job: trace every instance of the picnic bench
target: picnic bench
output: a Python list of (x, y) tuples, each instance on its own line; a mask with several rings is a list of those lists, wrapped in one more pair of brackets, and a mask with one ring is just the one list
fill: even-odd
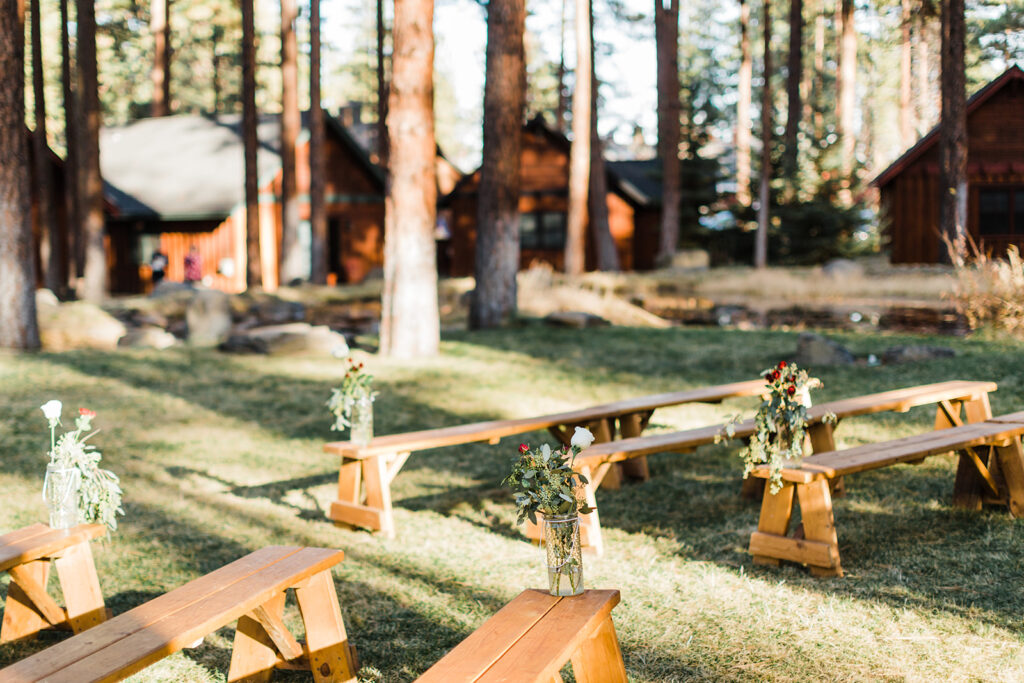
[[(998, 388), (994, 382), (956, 380), (893, 390), (823, 403), (810, 407), (807, 412), (807, 429), (812, 453), (821, 453), (835, 450), (834, 430), (841, 419), (882, 412), (905, 412), (916, 406), (937, 404), (936, 429), (983, 421), (992, 416), (988, 394)], [(727, 425), (720, 424), (674, 432), (618, 440), (594, 445), (579, 454), (575, 459), (574, 468), (584, 474), (590, 482), (584, 492), (589, 506), (597, 508), (595, 491), (607, 472), (616, 463), (661, 452), (689, 453), (702, 446), (714, 443), (722, 437)], [(600, 554), (603, 549), (598, 509), (581, 517), (581, 542)], [(756, 432), (755, 420), (749, 419), (733, 425), (733, 438), (748, 438)], [(976, 485), (972, 473), (966, 469), (958, 478), (964, 480), (959, 489), (972, 490)], [(841, 478), (836, 478), (832, 484), (841, 488)], [(835, 416), (835, 422), (826, 420), (826, 416)], [(751, 488), (745, 483), (745, 492), (751, 492)]]
[[(843, 576), (835, 527), (829, 481), (839, 477), (904, 463), (916, 464), (931, 456), (957, 453), (959, 457), (957, 481), (962, 487), (953, 504), (974, 508), (984, 502), (1006, 505), (1014, 518), (1024, 517), (1024, 458), (1020, 438), (1024, 431), (1024, 411), (977, 423), (968, 424), (880, 443), (814, 455), (804, 459), (801, 466), (782, 470), (783, 486), (776, 494), (766, 493), (762, 501), (758, 530), (751, 535), (749, 549), (757, 564), (777, 565), (783, 560), (806, 564), (815, 576)], [(794, 508), (794, 495), (800, 506), (802, 525), (792, 536), (787, 534)], [(968, 467), (978, 475), (970, 480), (977, 490), (965, 491), (963, 472)], [(769, 475), (766, 467), (753, 470), (756, 476), (764, 478)]]
[(620, 599), (619, 590), (587, 590), (575, 597), (556, 597), (540, 590), (526, 590), (504, 607), (417, 679), (417, 683), (493, 683), (513, 681), (517, 683), (561, 683), (559, 672), (567, 660), (571, 660), (576, 681), (580, 683), (625, 683), (627, 678), (611, 614)]
[[(0, 635), (0, 643), (31, 639), (42, 630), (52, 628), (68, 628), (77, 633), (103, 622), (107, 616), (89, 541), (105, 534), (107, 528), (98, 524), (82, 524), (70, 529), (55, 530), (44, 524), (35, 524), (0, 536), (0, 571), (7, 571), (10, 575)], [(55, 564), (66, 608), (59, 606), (46, 590), (52, 560)]]
[[(598, 442), (611, 441), (617, 433), (627, 438), (641, 435), (656, 408), (691, 403), (717, 403), (729, 398), (758, 395), (764, 391), (764, 380), (750, 380), (741, 382), (638, 397), (577, 410), (521, 419), (495, 420), (442, 428), (375, 437), (369, 444), (359, 445), (348, 442), (332, 442), (324, 445), (324, 450), (341, 458), (338, 487), (338, 499), (331, 504), (328, 517), (337, 524), (367, 528), (388, 535), (394, 535), (394, 526), (390, 484), (413, 452), (440, 447), (480, 442), (497, 443), (504, 437), (547, 428), (563, 445), (568, 445), (577, 426), (588, 427)], [(636, 460), (627, 474), (643, 478), (648, 476), (646, 461)], [(618, 470), (605, 473), (608, 486), (617, 483)]]
[[(211, 633), (238, 620), (227, 681), (267, 681), (275, 668), (310, 670), (316, 683), (355, 680), (354, 652), (349, 646), (330, 569), (344, 558), (343, 551), (321, 548), (275, 546), (263, 548), (69, 639), (0, 670), (0, 683), (25, 683), (36, 681), (79, 683), (121, 680), (170, 654), (195, 643)], [(286, 590), (292, 588), (305, 626), (305, 643), (296, 640), (282, 620)]]

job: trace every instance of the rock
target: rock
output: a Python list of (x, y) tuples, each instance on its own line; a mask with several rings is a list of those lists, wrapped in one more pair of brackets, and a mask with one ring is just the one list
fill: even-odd
[(55, 305), (45, 304), (37, 308), (37, 312), (42, 348), (51, 351), (61, 351), (75, 349), (93, 349), (112, 350), (116, 348), (119, 340), (126, 332), (125, 325), (97, 306), (83, 301), (78, 301)]
[(264, 353), (274, 355), (319, 355), (340, 357), (348, 354), (349, 350), (345, 337), (326, 326), (313, 326), (306, 323), (293, 323), (289, 324), (259, 327), (233, 333), (219, 348), (224, 351), (243, 353)]
[(161, 327), (150, 325), (129, 328), (126, 334), (118, 342), (119, 347), (163, 349), (169, 348), (177, 343), (177, 338), (172, 334)]
[(36, 290), (36, 296), (35, 294), (37, 308), (46, 307), (55, 307), (60, 305), (60, 302), (56, 296), (51, 290), (43, 288)]
[(218, 290), (200, 289), (195, 291), (188, 303), (185, 316), (188, 332), (187, 340), (190, 345), (200, 347), (212, 347), (224, 342), (229, 336), (232, 326), (232, 320), (229, 295)]
[(150, 326), (152, 327), (167, 328), (169, 321), (167, 317), (157, 311), (143, 310), (132, 310), (129, 317), (132, 324), (138, 327), (145, 327)]
[(701, 249), (684, 249), (673, 254), (670, 266), (673, 270), (707, 270), (710, 266), (710, 256), (708, 251)]
[(550, 325), (563, 327), (582, 328), (607, 326), (610, 325), (609, 321), (597, 315), (589, 313), (576, 311), (566, 311), (564, 312), (553, 312), (544, 317), (544, 321)]
[(797, 349), (792, 360), (808, 368), (824, 365), (841, 365), (852, 364), (856, 361), (854, 355), (847, 349), (837, 342), (820, 335), (809, 333), (803, 333), (799, 335)]
[(175, 297), (186, 292), (190, 297), (195, 288), (189, 284), (163, 279), (153, 289), (150, 295), (152, 298)]
[(254, 311), (260, 325), (276, 325), (304, 320), (306, 315), (305, 306), (300, 302), (285, 301), (277, 298), (270, 298), (257, 304)]
[(837, 258), (829, 261), (822, 267), (822, 273), (827, 277), (831, 279), (844, 279), (864, 276), (864, 267), (858, 263), (848, 259)]
[(901, 345), (888, 348), (882, 355), (882, 363), (887, 364), (896, 364), (917, 362), (936, 359), (955, 357), (955, 352), (952, 348), (923, 345)]

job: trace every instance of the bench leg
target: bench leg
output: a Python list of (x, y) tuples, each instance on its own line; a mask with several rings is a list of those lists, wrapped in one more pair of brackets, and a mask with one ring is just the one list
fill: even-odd
[[(588, 427), (594, 435), (595, 439), (595, 443), (606, 443), (613, 440), (615, 432), (614, 424), (611, 418), (594, 421)], [(617, 463), (612, 465), (599, 485), (608, 490), (617, 490), (621, 488), (623, 473), (622, 465)]]
[[(265, 683), (270, 681), (272, 673), (278, 660), (278, 653), (271, 636), (257, 618), (249, 615), (244, 615), (238, 619), (228, 677), (229, 683), (244, 681), (248, 683)], [(286, 593), (282, 592), (261, 606), (265, 613), (279, 619), (282, 618)]]
[[(45, 591), (50, 569), (49, 559), (40, 559), (11, 569), (12, 579), (9, 585), (2, 625), (0, 629), (0, 643), (5, 643), (34, 638), (39, 631), (49, 628), (63, 620), (62, 610), (47, 596), (49, 602), (46, 607), (38, 607), (36, 602), (29, 594)], [(50, 612), (49, 619), (44, 614)], [(55, 620), (58, 615), (62, 617)]]
[(585, 638), (583, 642), (571, 657), (572, 665), (576, 680), (580, 683), (627, 683), (627, 677), (620, 649), (610, 613), (589, 637)]
[[(767, 491), (764, 485), (766, 480), (755, 477), (748, 477), (747, 481), (751, 480), (762, 483), (763, 496), (758, 529), (759, 534), (782, 537), (786, 537), (792, 516), (794, 495), (794, 487), (792, 483), (784, 481), (783, 486), (777, 493), (773, 494)], [(756, 535), (752, 540), (750, 549), (755, 564), (774, 566), (779, 566), (779, 560), (769, 555), (758, 554), (755, 544)]]
[(834, 576), (841, 577), (843, 573), (840, 563), (837, 536), (834, 525), (834, 517), (828, 479), (818, 479), (806, 484), (802, 484), (797, 487), (797, 493), (800, 505), (804, 536), (807, 541), (826, 544), (831, 552), (827, 567), (809, 563), (811, 573), (816, 576)]
[[(368, 528), (390, 537), (394, 535), (394, 528), (390, 489), (390, 476), (386, 456), (375, 456), (359, 461), (343, 464), (339, 476), (339, 499), (332, 503), (329, 514), (330, 519), (339, 524), (350, 526)], [(359, 502), (359, 478), (363, 480), (366, 496), (365, 505)]]
[(69, 548), (55, 560), (56, 568), (66, 606), (67, 615), (72, 631), (76, 634), (104, 622), (107, 615), (90, 545), (87, 541)]
[[(810, 426), (807, 430), (812, 454), (817, 454), (836, 450), (836, 446), (834, 436), (834, 425), (824, 422), (820, 422)], [(833, 497), (839, 497), (845, 494), (845, 483), (843, 477), (837, 477), (830, 480), (830, 490)]]
[[(971, 459), (967, 456), (961, 455), (958, 463), (954, 486), (953, 499), (954, 506), (972, 510), (980, 510), (987, 489), (982, 478)], [(967, 423), (982, 422), (992, 417), (991, 409), (987, 393), (982, 395), (978, 398), (963, 402), (951, 402), (957, 410), (962, 403)], [(954, 421), (949, 419), (940, 406), (936, 419), (936, 429), (954, 426)], [(984, 465), (990, 464), (983, 460)]]
[[(620, 438), (629, 438), (641, 436), (651, 416), (651, 412), (635, 413), (624, 415), (619, 418), (619, 424)], [(631, 479), (646, 481), (650, 478), (650, 472), (646, 455), (621, 462), (622, 474)]]
[(355, 667), (332, 576), (329, 570), (314, 575), (307, 583), (294, 589), (306, 632), (306, 643), (311, 671), (316, 683), (341, 682), (354, 681)]
[(1019, 438), (1014, 438), (1009, 445), (997, 447), (994, 460), (998, 462), (1007, 494), (1007, 501), (1012, 516), (1016, 518), (1024, 518), (1024, 449)]

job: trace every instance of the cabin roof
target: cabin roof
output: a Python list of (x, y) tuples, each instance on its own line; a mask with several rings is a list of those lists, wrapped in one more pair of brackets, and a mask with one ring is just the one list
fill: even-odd
[[(192, 220), (225, 218), (244, 202), (244, 157), (240, 114), (219, 115), (180, 115), (140, 119), (121, 126), (103, 128), (100, 135), (100, 160), (106, 195), (113, 206), (112, 213), (120, 218), (145, 218), (167, 220)], [(257, 173), (261, 189), (275, 177), (281, 167), (280, 149), (280, 115), (260, 115), (258, 122)], [(383, 175), (338, 121), (325, 112), (325, 130), (339, 141), (383, 188)], [(308, 112), (303, 112), (299, 144), (309, 139)]]
[[(919, 159), (939, 141), (940, 126), (936, 125), (922, 138), (875, 178), (871, 184), (880, 188), (885, 186), (893, 180), (909, 166)], [(1004, 73), (987, 84), (969, 98), (967, 104), (967, 115), (969, 116), (1009, 83), (1015, 80), (1024, 80), (1024, 71), (1018, 65), (1012, 65)]]

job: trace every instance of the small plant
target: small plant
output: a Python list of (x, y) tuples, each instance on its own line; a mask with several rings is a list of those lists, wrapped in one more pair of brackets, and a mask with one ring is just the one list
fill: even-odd
[(352, 357), (348, 358), (349, 367), (339, 387), (332, 389), (332, 394), (327, 404), (329, 409), (335, 418), (332, 430), (340, 431), (350, 426), (353, 408), (358, 400), (366, 398), (372, 401), (378, 394), (372, 390), (373, 376), (364, 371), (364, 363), (355, 361)]
[(80, 482), (78, 505), (82, 520), (87, 523), (103, 523), (113, 532), (117, 527), (116, 515), (125, 513), (122, 507), (122, 491), (119, 484), (119, 478), (111, 471), (98, 468), (102, 455), (96, 448), (87, 442), (98, 430), (90, 432), (92, 420), (97, 416), (94, 411), (84, 408), (79, 408), (79, 414), (75, 421), (75, 429), (64, 433), (58, 439), (55, 428), (60, 424), (62, 402), (52, 399), (41, 407), (49, 425), (51, 439), (50, 464), (57, 468), (75, 469), (79, 472)]
[[(781, 471), (787, 460), (797, 460), (803, 457), (806, 430), (807, 410), (810, 404), (809, 390), (821, 386), (821, 382), (816, 378), (811, 378), (805, 370), (800, 370), (795, 363), (781, 361), (777, 366), (763, 371), (767, 386), (767, 391), (755, 417), (756, 431), (740, 454), (744, 464), (744, 479), (758, 466), (768, 465), (770, 474), (769, 479), (770, 493), (775, 494), (782, 486)], [(725, 435), (731, 439), (734, 429), (734, 422), (726, 426)], [(826, 421), (834, 421), (834, 416), (826, 416)]]
[[(961, 258), (954, 260), (957, 284), (949, 297), (972, 329), (988, 327), (1020, 336), (1024, 331), (1024, 262), (1016, 245), (1010, 245), (1004, 258), (995, 258), (980, 250), (974, 242), (969, 241), (970, 254), (966, 262)], [(950, 254), (955, 253), (952, 245), (947, 239), (947, 244)]]

